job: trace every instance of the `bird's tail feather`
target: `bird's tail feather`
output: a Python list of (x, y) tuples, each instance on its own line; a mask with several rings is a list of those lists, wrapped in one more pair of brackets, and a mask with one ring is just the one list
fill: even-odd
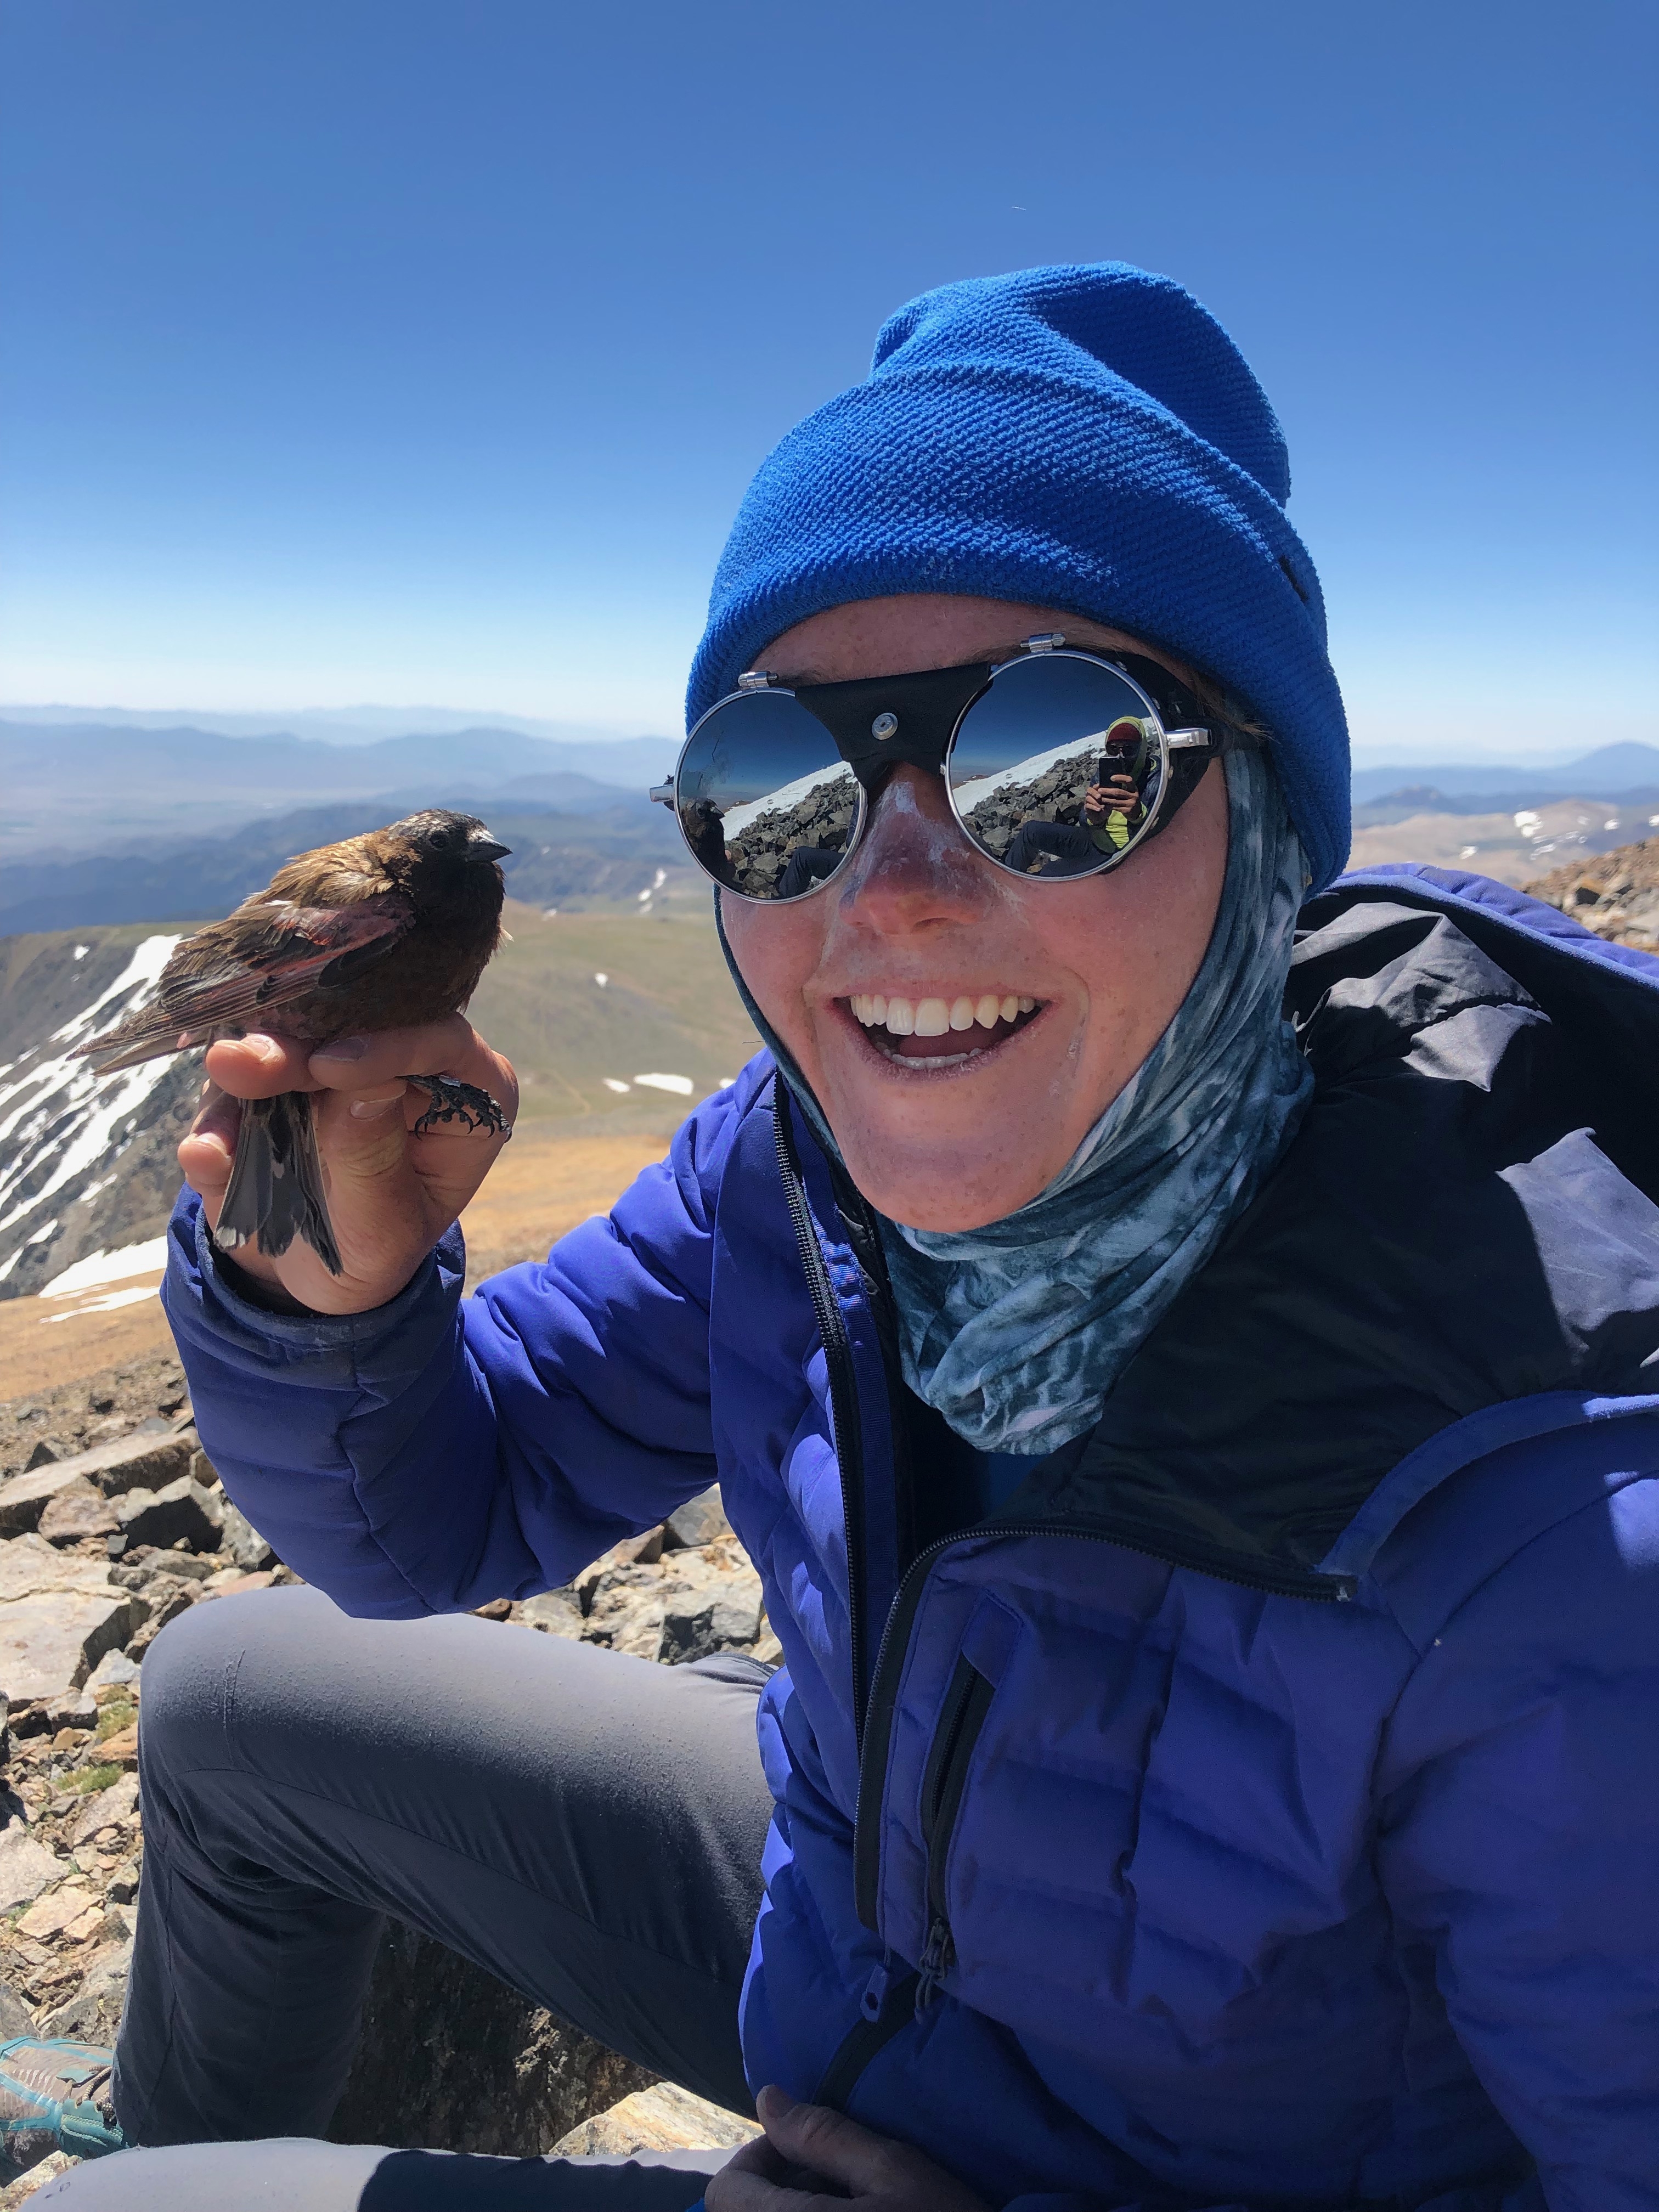
[(216, 1243), (230, 1251), (254, 1241), (262, 1253), (276, 1257), (289, 1249), (296, 1233), (313, 1249), (333, 1274), (342, 1273), (342, 1265), (329, 1217), (310, 1098), (304, 1092), (290, 1092), (268, 1099), (244, 1102), (233, 1168), (215, 1235)]

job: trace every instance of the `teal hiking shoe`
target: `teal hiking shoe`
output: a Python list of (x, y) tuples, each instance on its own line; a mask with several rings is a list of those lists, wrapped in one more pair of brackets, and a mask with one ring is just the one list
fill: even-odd
[(114, 2113), (112, 2092), (112, 2051), (78, 2041), (20, 2037), (0, 2042), (0, 2175), (9, 2181), (56, 2150), (81, 2157), (99, 2156), (126, 2147)]

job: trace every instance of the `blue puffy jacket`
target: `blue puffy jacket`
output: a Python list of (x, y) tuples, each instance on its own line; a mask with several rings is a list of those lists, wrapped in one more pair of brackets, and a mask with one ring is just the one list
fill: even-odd
[(815, 1147), (763, 1058), (697, 1112), (611, 1211), (463, 1301), (455, 1237), (389, 1307), (338, 1322), (271, 1317), (229, 1290), (188, 1198), (176, 1213), (167, 1294), (205, 1444), (231, 1492), (297, 1570), (356, 1614), (404, 1618), (544, 1589), (717, 1478), (787, 1657), (762, 1700), (762, 1752), (777, 1807), (742, 2021), (750, 2078), (837, 2103), (1021, 2212), (1152, 2206), (1654, 2212), (1659, 2189), (1659, 968), (1483, 879), (1406, 872), (1348, 878), (1308, 908), (1290, 991), (1317, 1089), (1286, 1160), (1129, 1365), (1087, 1443), (1039, 1463), (990, 1521), (974, 1518), (960, 1446), (899, 1382), (878, 1241), (864, 1204)]

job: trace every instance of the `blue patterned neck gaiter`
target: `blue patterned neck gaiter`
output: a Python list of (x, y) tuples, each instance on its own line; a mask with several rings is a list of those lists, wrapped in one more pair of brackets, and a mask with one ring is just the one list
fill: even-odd
[(970, 1232), (932, 1232), (882, 1221), (884, 1241), (898, 1305), (905, 1380), (965, 1440), (982, 1452), (1043, 1455), (1094, 1427), (1119, 1373), (1278, 1162), (1299, 1123), (1313, 1081), (1281, 1008), (1304, 880), (1304, 856), (1272, 774), (1260, 752), (1243, 749), (1226, 756), (1230, 849), (1216, 924), (1197, 978), (1159, 1041), (1048, 1189), (1011, 1216)]
[[(1230, 850), (1216, 923), (1199, 974), (1162, 1037), (1048, 1189), (1011, 1216), (969, 1232), (927, 1232), (878, 1217), (898, 1308), (904, 1380), (969, 1444), (985, 1453), (1042, 1456), (1094, 1427), (1121, 1370), (1283, 1155), (1310, 1096), (1313, 1079), (1281, 1009), (1305, 877), (1303, 853), (1272, 773), (1260, 752), (1243, 749), (1226, 755)], [(839, 1159), (838, 1146), (804, 1077), (755, 1004), (727, 948), (726, 957), (744, 1002), (821, 1146)]]

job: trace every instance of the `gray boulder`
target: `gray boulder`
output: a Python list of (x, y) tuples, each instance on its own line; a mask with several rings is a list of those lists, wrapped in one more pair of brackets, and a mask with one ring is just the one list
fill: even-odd
[(584, 1616), (580, 1597), (575, 1590), (566, 1586), (514, 1603), (509, 1618), (516, 1624), (570, 1638), (580, 1638), (584, 1630)]
[(83, 1810), (76, 1817), (67, 1839), (70, 1849), (78, 1850), (106, 1829), (137, 1832), (139, 1783), (136, 1773), (124, 1773), (105, 1790), (89, 1794)]
[(36, 1528), (46, 1507), (61, 1493), (88, 1486), (84, 1477), (75, 1473), (73, 1462), (49, 1462), (0, 1482), (0, 1537)]
[(0, 1535), (36, 1528), (47, 1499), (76, 1480), (87, 1480), (109, 1498), (141, 1487), (160, 1487), (186, 1473), (198, 1444), (193, 1435), (136, 1433), (0, 1481)]
[(37, 1524), (39, 1534), (54, 1545), (69, 1545), (88, 1536), (106, 1537), (118, 1532), (119, 1523), (110, 1499), (84, 1478), (76, 1477), (59, 1488), (46, 1503)]
[(667, 1537), (672, 1547), (702, 1547), (732, 1532), (725, 1513), (718, 1484), (676, 1509), (665, 1523)]
[(270, 1546), (229, 1498), (220, 1493), (222, 1502), (222, 1517), (219, 1548), (228, 1554), (235, 1565), (245, 1572), (261, 1571), (276, 1563), (276, 1556)]
[(133, 1945), (130, 1937), (103, 1948), (90, 1962), (85, 1976), (73, 1996), (45, 2015), (36, 2033), (46, 2038), (69, 2037), (105, 2046), (114, 2043), (131, 1965)]
[(9, 1913), (32, 1901), (49, 1885), (70, 1871), (67, 1865), (52, 1856), (31, 1835), (25, 1822), (13, 1820), (0, 1833), (0, 1913)]
[(151, 1610), (145, 1597), (112, 1586), (106, 1562), (57, 1551), (34, 1533), (0, 1543), (0, 1685), (13, 1706), (52, 1703), (81, 1689), (105, 1652), (127, 1643)]
[(95, 1694), (99, 1690), (127, 1686), (139, 1679), (139, 1668), (122, 1650), (112, 1650), (104, 1655), (88, 1676), (85, 1687), (88, 1693)]
[(102, 1593), (52, 1590), (0, 1603), (0, 1681), (13, 1703), (52, 1702), (81, 1688), (103, 1654), (130, 1641), (149, 1613), (148, 1601), (136, 1594), (108, 1589)]
[(156, 1490), (137, 1488), (123, 1496), (115, 1506), (121, 1529), (131, 1545), (145, 1544), (167, 1551), (183, 1538), (193, 1551), (216, 1551), (223, 1525), (224, 1508), (221, 1498), (185, 1474)]
[(35, 2033), (32, 2011), (22, 1996), (7, 1983), (0, 1981), (0, 2040), (32, 2035)]

